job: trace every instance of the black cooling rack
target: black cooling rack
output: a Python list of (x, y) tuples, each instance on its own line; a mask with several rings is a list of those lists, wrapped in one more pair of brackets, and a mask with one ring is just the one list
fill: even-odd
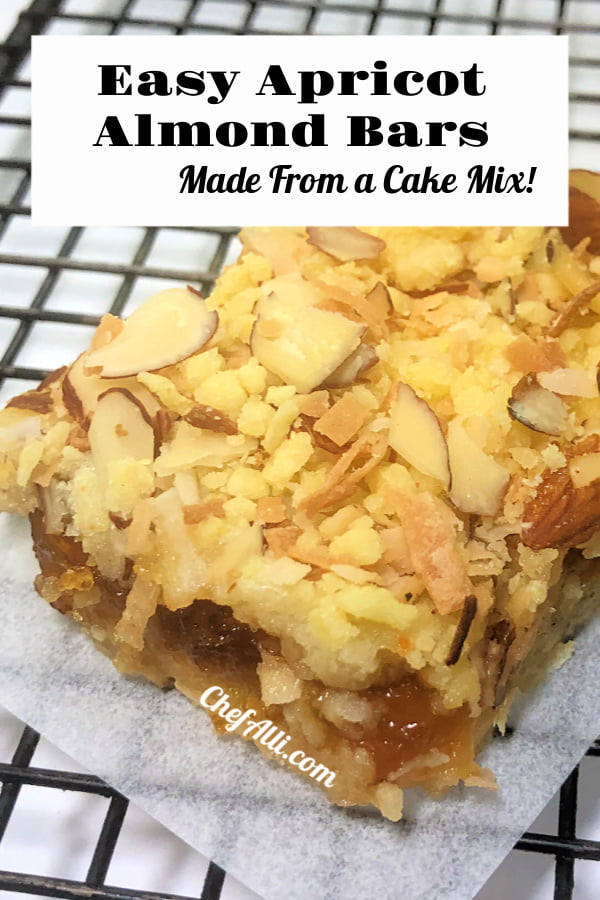
[[(0, 325), (10, 330), (0, 360), (0, 383), (10, 395), (27, 383), (38, 381), (48, 373), (32, 364), (25, 351), (36, 328), (44, 327), (51, 342), (53, 328), (75, 327), (87, 331), (99, 322), (100, 314), (53, 303), (66, 273), (110, 276), (111, 294), (101, 312), (121, 313), (128, 305), (140, 280), (192, 282), (207, 291), (224, 261), (232, 255), (235, 228), (141, 229), (128, 261), (98, 261), (80, 250), (90, 229), (72, 228), (64, 233), (55, 254), (3, 252), (3, 238), (16, 222), (29, 216), (30, 161), (28, 148), (29, 116), (4, 110), (6, 97), (29, 94), (27, 66), (31, 35), (60, 32), (113, 34), (276, 33), (431, 34), (440, 33), (567, 33), (581, 37), (582, 47), (571, 54), (572, 71), (578, 73), (571, 96), (572, 141), (592, 146), (600, 137), (600, 74), (600, 2), (594, 0), (411, 0), (108, 0), (34, 0), (21, 15), (0, 53), (0, 135), (15, 137), (10, 151), (0, 149), (0, 272), (17, 271), (29, 287), (28, 303), (0, 299)], [(11, 763), (0, 765), (0, 843), (18, 801), (22, 786), (31, 785), (108, 797), (108, 809), (84, 881), (71, 881), (0, 870), (0, 890), (11, 896), (22, 894), (93, 900), (193, 900), (189, 897), (110, 886), (104, 882), (117, 845), (128, 804), (126, 798), (95, 777), (74, 772), (44, 769), (31, 765), (40, 736), (25, 726)], [(600, 861), (600, 842), (577, 838), (578, 769), (574, 770), (561, 789), (555, 834), (526, 833), (516, 845), (517, 850), (556, 857), (554, 900), (574, 899), (576, 860)], [(197, 237), (203, 263), (191, 252), (190, 263), (177, 268), (155, 261), (154, 251), (164, 232), (180, 231), (187, 242)], [(204, 900), (219, 900), (226, 874), (211, 862), (199, 896)], [(600, 757), (600, 742), (594, 742), (587, 755)], [(38, 277), (32, 280), (24, 276), (35, 271)]]

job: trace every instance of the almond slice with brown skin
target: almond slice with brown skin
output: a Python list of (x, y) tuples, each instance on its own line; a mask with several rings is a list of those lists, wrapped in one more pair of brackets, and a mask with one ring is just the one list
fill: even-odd
[(199, 404), (195, 404), (190, 411), (183, 417), (186, 422), (195, 427), (219, 433), (234, 435), (239, 433), (237, 426), (233, 420), (220, 411), (210, 406)]
[(438, 479), (447, 490), (450, 485), (450, 470), (447, 444), (438, 418), (430, 407), (408, 384), (400, 383), (397, 388), (395, 399), (390, 410), (390, 419), (389, 444), (396, 452), (419, 471)]
[(90, 354), (82, 353), (68, 369), (64, 376), (62, 383), (62, 395), (64, 404), (67, 410), (79, 425), (86, 431), (89, 426), (90, 418), (97, 404), (99, 396), (104, 393), (110, 388), (122, 388), (135, 397), (142, 405), (148, 415), (154, 417), (162, 407), (154, 395), (133, 377), (118, 379), (106, 379), (93, 372), (89, 371), (87, 364)]
[(378, 363), (379, 359), (375, 350), (370, 344), (360, 344), (356, 350), (326, 379), (320, 387), (335, 389), (344, 388), (356, 383), (362, 375)]
[(142, 404), (128, 390), (121, 388), (111, 388), (100, 396), (91, 419), (88, 435), (93, 461), (101, 477), (106, 475), (109, 463), (126, 458), (152, 461), (155, 455), (155, 435), (151, 419)]
[[(590, 477), (594, 472), (585, 472), (589, 464), (582, 462), (588, 454), (596, 457), (600, 449), (600, 437), (594, 432), (581, 441), (568, 447), (565, 453), (570, 463), (558, 469), (545, 471), (533, 496), (524, 505), (522, 541), (528, 547), (534, 550), (552, 547), (573, 547), (588, 540), (600, 526), (600, 480), (583, 478), (584, 483), (577, 486), (574, 482), (581, 474)], [(597, 461), (593, 458), (589, 468), (594, 470)]]
[(307, 231), (309, 238), (307, 242), (331, 256), (343, 262), (362, 259), (376, 259), (386, 246), (385, 242), (379, 238), (368, 234), (354, 227), (308, 227)]
[(508, 412), (511, 417), (532, 430), (550, 435), (557, 436), (563, 433), (567, 423), (567, 410), (562, 400), (554, 393), (541, 386), (536, 377), (531, 374), (523, 377), (514, 388), (508, 402)]
[(181, 361), (201, 349), (214, 334), (218, 326), (218, 313), (214, 310), (208, 310), (204, 301), (194, 290), (187, 288), (173, 288), (158, 293), (136, 310), (125, 321), (123, 330), (108, 344), (89, 353), (86, 360), (86, 368), (95, 370), (105, 378), (117, 378), (155, 370)]

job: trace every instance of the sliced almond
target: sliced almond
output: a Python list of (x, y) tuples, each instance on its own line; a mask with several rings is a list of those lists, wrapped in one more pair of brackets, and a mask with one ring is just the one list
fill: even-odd
[(378, 363), (379, 359), (375, 350), (370, 344), (360, 344), (357, 348), (347, 359), (343, 361), (339, 367), (326, 378), (320, 387), (334, 389), (344, 388), (356, 383), (362, 375)]
[(104, 476), (110, 463), (125, 458), (152, 461), (155, 453), (155, 436), (152, 424), (144, 407), (130, 392), (122, 388), (111, 388), (99, 397), (91, 419), (88, 435), (93, 461), (99, 473)]
[(41, 427), (42, 421), (39, 415), (28, 409), (7, 406), (0, 410), (0, 444), (3, 452), (9, 453), (16, 448), (34, 441), (41, 436)]
[[(288, 384), (294, 385), (299, 393), (307, 393), (319, 386), (350, 356), (357, 347), (365, 330), (363, 326), (338, 314), (300, 305), (295, 302), (287, 301), (272, 293), (260, 301), (256, 309), (258, 316), (250, 341), (253, 353), (261, 364)], [(268, 328), (263, 327), (268, 322)]]
[(238, 428), (234, 421), (220, 411), (210, 406), (199, 404), (195, 404), (193, 408), (184, 416), (184, 420), (194, 427), (225, 434), (232, 435), (238, 434)]
[(122, 331), (109, 343), (89, 353), (85, 365), (107, 379), (133, 375), (143, 371), (152, 371), (181, 361), (199, 350), (210, 340), (218, 327), (218, 315), (216, 311), (207, 309), (205, 302), (195, 291), (187, 288), (174, 288), (157, 293), (126, 320)]
[(568, 396), (576, 396), (590, 398), (598, 397), (599, 393), (596, 374), (584, 369), (561, 368), (548, 372), (540, 372), (537, 377), (539, 384), (544, 388), (556, 394)]
[(354, 227), (308, 227), (307, 232), (309, 236), (308, 243), (339, 260), (343, 262), (362, 259), (376, 259), (385, 248), (385, 242), (379, 238), (368, 234)]
[(557, 436), (564, 432), (567, 422), (567, 410), (562, 400), (554, 393), (541, 386), (535, 375), (525, 375), (516, 385), (508, 402), (508, 411), (510, 416), (532, 430), (550, 435)]
[(389, 444), (399, 455), (422, 473), (438, 479), (447, 490), (450, 485), (450, 470), (447, 444), (439, 420), (428, 404), (416, 394), (412, 387), (404, 383), (400, 383), (397, 388), (395, 399), (390, 410), (390, 419)]
[(254, 228), (250, 227), (242, 230), (239, 236), (245, 248), (264, 257), (271, 267), (275, 276), (284, 275), (298, 271), (299, 263), (310, 251), (305, 240), (294, 228), (271, 227)]
[(184, 421), (175, 424), (173, 438), (161, 448), (161, 452), (155, 464), (156, 474), (160, 477), (172, 475), (180, 471), (202, 465), (211, 468), (220, 468), (256, 448), (256, 442), (248, 437), (244, 443), (231, 445), (229, 435), (202, 430)]
[(64, 376), (62, 383), (62, 391), (63, 401), (68, 411), (75, 420), (85, 431), (88, 427), (91, 415), (96, 407), (99, 397), (109, 389), (119, 387), (131, 394), (141, 403), (149, 417), (155, 416), (161, 408), (160, 404), (154, 395), (142, 385), (134, 377), (119, 379), (106, 379), (95, 373), (88, 370), (89, 353), (82, 353), (68, 369)]
[(452, 419), (448, 425), (447, 442), (452, 482), (451, 499), (455, 506), (463, 512), (490, 516), (496, 515), (500, 509), (509, 479), (509, 472), (495, 460), (481, 449), (470, 437), (458, 419)]
[[(600, 482), (597, 478), (587, 481), (595, 469), (595, 461), (591, 462), (589, 472), (582, 458), (589, 455), (595, 456), (600, 453), (600, 436), (592, 432), (583, 440), (567, 448), (565, 452), (570, 463), (558, 469), (548, 469), (544, 472), (535, 492), (524, 505), (522, 542), (533, 550), (551, 547), (571, 547), (579, 545), (589, 539), (600, 526)], [(575, 486), (573, 475), (577, 481), (581, 477), (586, 483), (582, 486)], [(572, 459), (577, 459), (574, 470), (569, 466)]]
[(57, 382), (60, 382), (67, 370), (67, 366), (62, 366), (57, 369), (51, 372), (42, 380), (38, 386), (38, 390), (47, 388), (53, 385)]
[(472, 622), (477, 612), (477, 598), (473, 595), (469, 595), (466, 599), (462, 610), (460, 619), (453, 637), (450, 648), (445, 661), (446, 666), (454, 666), (459, 660), (465, 642), (470, 630)]
[(27, 410), (43, 415), (51, 411), (53, 403), (50, 389), (34, 389), (23, 393), (12, 398), (7, 404), (7, 408), (15, 408)]

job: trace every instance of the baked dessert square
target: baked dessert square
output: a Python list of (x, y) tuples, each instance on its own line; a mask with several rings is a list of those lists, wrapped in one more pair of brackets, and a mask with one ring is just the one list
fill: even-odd
[(125, 320), (104, 316), (86, 353), (16, 398), (0, 414), (0, 503), (3, 510), (29, 516), (40, 571), (35, 588), (57, 611), (75, 620), (123, 673), (179, 690), (209, 711), (218, 732), (251, 740), (266, 756), (314, 781), (336, 805), (374, 805), (391, 820), (401, 818), (403, 789), (419, 785), (438, 795), (457, 783), (493, 789), (493, 774), (477, 765), (476, 753), (495, 727), (503, 728), (514, 695), (570, 653), (569, 637), (597, 606), (600, 506), (600, 248), (597, 179), (584, 171), (573, 175), (571, 228), (272, 228), (243, 230), (241, 258), (223, 272), (208, 299), (187, 285), (158, 293)]

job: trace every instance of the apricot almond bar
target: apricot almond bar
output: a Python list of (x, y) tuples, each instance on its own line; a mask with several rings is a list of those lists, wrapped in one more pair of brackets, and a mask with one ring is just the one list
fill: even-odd
[[(403, 789), (419, 785), (436, 794), (458, 783), (494, 788), (494, 778), (474, 757), (495, 725), (502, 729), (516, 692), (570, 652), (569, 635), (597, 606), (600, 511), (600, 231), (599, 182), (589, 173), (575, 172), (571, 228), (248, 228), (241, 233), (243, 253), (223, 272), (207, 300), (189, 286), (162, 291), (124, 320), (104, 315), (88, 351), (9, 403), (0, 414), (0, 501), (3, 510), (29, 516), (40, 570), (35, 586), (47, 603), (79, 623), (121, 672), (180, 690), (196, 703), (211, 693), (271, 724), (331, 779), (314, 779), (336, 805), (374, 805), (391, 820), (401, 818)], [(264, 754), (287, 766), (286, 756), (255, 740)], [(216, 730), (225, 732), (228, 722), (211, 709)]]

